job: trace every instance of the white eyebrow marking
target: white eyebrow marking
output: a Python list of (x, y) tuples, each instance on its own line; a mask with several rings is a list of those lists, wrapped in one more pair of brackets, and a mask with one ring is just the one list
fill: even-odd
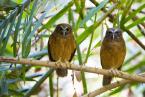
[(64, 31), (65, 30), (69, 27), (61, 25), (61, 27)]
[(114, 33), (114, 29), (110, 29), (111, 32)]
[(61, 25), (60, 26), (63, 30), (63, 26)]

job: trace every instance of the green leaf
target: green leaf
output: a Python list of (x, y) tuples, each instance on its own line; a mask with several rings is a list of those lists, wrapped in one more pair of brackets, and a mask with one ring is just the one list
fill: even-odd
[(30, 40), (25, 47), (26, 47), (24, 51), (26, 53), (23, 54), (24, 56), (25, 57), (29, 55), (31, 48), (31, 40)]
[(27, 20), (26, 21), (27, 23), (25, 23), (29, 25), (26, 25), (24, 37), (22, 41), (22, 57), (24, 57), (24, 58), (28, 56), (31, 49), (31, 40), (29, 39), (28, 41), (28, 37), (30, 34), (32, 26), (32, 24), (33, 20), (32, 22), (34, 15), (34, 13), (36, 9), (38, 0), (36, 0), (33, 5), (32, 8), (29, 19), (28, 18), (28, 23)]
[(123, 12), (121, 19), (121, 25), (119, 26), (123, 26), (125, 22), (125, 18), (129, 12), (129, 11), (131, 7), (131, 5), (132, 5), (134, 0), (129, 0), (128, 2), (127, 0), (126, 7)]
[[(81, 75), (83, 87), (84, 94), (86, 94), (88, 90), (87, 89), (87, 85), (86, 81), (85, 74), (84, 72), (81, 72)], [(77, 34), (77, 30), (79, 29), (79, 25), (80, 25), (82, 19), (81, 19), (79, 16), (75, 26), (73, 22), (73, 24), (74, 32), (76, 39), (78, 35)], [(77, 44), (77, 48), (75, 49), (77, 49), (77, 53), (78, 59), (80, 65), (83, 65), (82, 54), (80, 49), (79, 44)], [(73, 17), (72, 16), (72, 18), (73, 18)]]
[(80, 8), (79, 15), (81, 18), (82, 20), (84, 18), (85, 8), (85, 4), (86, 0), (80, 0)]
[[(53, 74), (50, 74), (49, 79), (49, 85), (50, 93), (50, 97), (51, 97), (55, 96), (53, 95), (54, 93), (53, 80)], [(58, 80), (58, 79), (57, 78), (57, 80)]]
[(83, 26), (87, 21), (91, 19), (92, 15), (93, 16), (99, 11), (107, 4), (109, 0), (105, 0), (103, 1), (96, 7), (90, 10), (85, 17), (81, 23), (81, 26)]
[(31, 31), (27, 39), (27, 41), (31, 41), (30, 40), (34, 35), (35, 33), (42, 24), (40, 23), (42, 23), (44, 18), (45, 18), (46, 14), (45, 12), (38, 20), (35, 24), (34, 27), (33, 31)]
[(86, 58), (85, 59), (85, 63), (86, 63), (90, 55), (91, 48), (93, 40), (94, 33), (92, 33), (91, 36), (89, 46), (87, 52)]
[(135, 16), (137, 16), (135, 15), (141, 11), (141, 10), (145, 8), (145, 4), (144, 4), (138, 8), (130, 14), (129, 15), (124, 21), (126, 22), (133, 18)]
[(110, 92), (109, 95), (113, 95), (123, 90), (124, 88), (124, 86), (120, 86), (122, 87), (119, 87), (116, 89)]
[(9, 24), (10, 19), (9, 21), (9, 19), (5, 21), (5, 24), (4, 22), (2, 26), (1, 24), (0, 33), (1, 31), (0, 40), (0, 48), (2, 45), (2, 41), (4, 38), (4, 36), (6, 32), (7, 28)]
[(2, 74), (0, 80), (0, 96), (7, 95), (8, 95), (8, 85), (7, 84), (5, 72), (2, 72)]
[(12, 97), (23, 97), (24, 96), (22, 92), (17, 91), (13, 89), (9, 89), (10, 95), (16, 95)]
[(124, 64), (128, 64), (129, 63), (133, 60), (141, 55), (141, 51), (138, 52), (130, 57), (130, 58), (127, 59)]
[(129, 29), (145, 21), (145, 17), (141, 18), (135, 21), (132, 21), (134, 22), (129, 25), (125, 27), (128, 29)]
[(49, 76), (53, 73), (54, 69), (51, 69), (47, 71), (40, 79), (41, 80), (37, 80), (39, 81), (26, 93), (23, 97), (31, 97), (29, 96), (33, 94), (32, 93), (37, 89), (35, 88), (39, 87), (48, 77)]
[(15, 19), (17, 15), (18, 9), (16, 8), (13, 12), (11, 16), (13, 17), (9, 19), (12, 19), (10, 26), (8, 30), (8, 32), (3, 42), (3, 47), (1, 48), (0, 55), (2, 55), (5, 51), (6, 46), (8, 42), (11, 32), (15, 22)]
[(0, 3), (0, 12), (1, 10), (4, 11), (2, 10), (8, 11), (15, 8), (18, 4), (14, 2), (11, 0), (1, 0)]
[(42, 27), (40, 30), (41, 31), (44, 29), (50, 28), (55, 22), (67, 12), (70, 7), (73, 7), (71, 6), (75, 3), (74, 2), (73, 0), (70, 2), (69, 2), (67, 6), (66, 6), (61, 10), (54, 16), (43, 26)]
[(23, 40), (24, 45), (25, 43), (26, 42), (31, 30), (30, 29), (32, 25), (33, 20), (32, 22), (34, 16), (34, 12), (35, 12), (37, 5), (37, 1), (39, 0), (35, 0), (35, 1), (32, 8), (28, 21), (28, 23), (26, 24), (28, 24), (25, 29), (25, 34)]
[(101, 40), (93, 47), (96, 48), (101, 46)]
[(104, 14), (104, 15), (99, 18), (99, 20), (85, 30), (76, 40), (77, 40), (77, 44), (79, 44), (83, 41), (93, 32), (94, 32), (95, 29), (101, 24), (104, 19), (106, 19), (106, 18), (108, 15), (109, 14), (116, 8), (118, 4), (114, 4), (107, 12), (107, 13)]
[(43, 50), (42, 50), (38, 52), (33, 53), (28, 56), (30, 58), (39, 58), (45, 55), (48, 55), (48, 51), (49, 50), (45, 49)]
[(76, 8), (76, 12), (79, 12), (81, 8), (80, 9), (80, 5), (79, 0), (74, 0), (74, 3)]
[(21, 24), (22, 16), (24, 8), (22, 5), (21, 9), (18, 19), (15, 30), (14, 35), (13, 49), (13, 53), (15, 58), (17, 54), (17, 48), (16, 47), (17, 43), (17, 39), (19, 30)]
[(145, 62), (143, 59), (142, 61), (141, 61), (137, 64), (133, 66), (132, 66), (129, 68), (125, 70), (123, 70), (131, 73), (143, 67)]

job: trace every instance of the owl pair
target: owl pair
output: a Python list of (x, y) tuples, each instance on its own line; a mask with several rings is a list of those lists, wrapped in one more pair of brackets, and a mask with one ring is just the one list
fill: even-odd
[[(48, 52), (50, 61), (54, 61), (55, 62), (59, 60), (62, 62), (69, 61), (69, 63), (72, 59), (75, 53), (76, 49), (76, 44), (72, 31), (72, 27), (68, 24), (62, 23), (57, 25), (54, 31), (51, 35), (48, 42)], [(125, 57), (126, 51), (125, 43), (122, 35), (122, 31), (119, 29), (115, 29), (111, 28), (106, 31), (106, 34), (104, 40), (103, 40), (101, 48), (100, 53), (101, 64), (103, 69), (120, 69)], [(67, 75), (67, 71), (68, 70), (59, 68), (55, 70), (58, 76), (63, 77)], [(104, 76), (103, 79), (103, 85), (106, 85), (111, 83), (111, 81), (112, 77), (106, 76)]]

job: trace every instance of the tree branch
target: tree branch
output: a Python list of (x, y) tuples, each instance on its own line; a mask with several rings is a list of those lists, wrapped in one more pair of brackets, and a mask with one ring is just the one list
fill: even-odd
[(145, 78), (137, 75), (135, 74), (130, 75), (127, 73), (119, 71), (115, 74), (112, 72), (111, 71), (111, 70), (100, 69), (91, 67), (84, 66), (80, 66), (72, 64), (71, 65), (68, 61), (67, 63), (58, 62), (42, 61), (38, 60), (26, 59), (18, 58), (20, 59), (14, 58), (10, 58), (0, 57), (0, 62), (3, 62), (12, 63), (25, 65), (38, 66), (42, 66), (56, 68), (61, 68), (75, 70), (79, 71), (83, 71), (87, 72), (100, 74), (108, 76), (114, 76), (130, 80), (135, 81), (141, 82), (145, 82)]
[[(121, 86), (125, 85), (129, 83), (134, 83), (134, 81), (128, 80), (120, 80), (122, 81), (118, 81), (108, 85), (101, 87), (101, 88), (91, 92), (81, 97), (96, 97), (96, 96), (101, 94), (107, 91), (115, 88)], [(145, 77), (145, 73), (141, 73), (143, 74), (139, 74), (144, 77)]]
[(131, 38), (135, 40), (140, 47), (143, 47), (141, 48), (145, 50), (145, 46), (133, 33), (129, 30), (124, 27), (122, 29), (128, 33)]

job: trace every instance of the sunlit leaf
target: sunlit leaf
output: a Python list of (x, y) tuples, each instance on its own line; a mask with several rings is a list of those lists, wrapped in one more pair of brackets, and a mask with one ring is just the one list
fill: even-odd
[(85, 23), (89, 20), (90, 20), (92, 16), (93, 16), (99, 11), (107, 4), (109, 0), (105, 0), (103, 1), (96, 7), (90, 10), (85, 17), (81, 23), (81, 25), (85, 25), (83, 24)]

